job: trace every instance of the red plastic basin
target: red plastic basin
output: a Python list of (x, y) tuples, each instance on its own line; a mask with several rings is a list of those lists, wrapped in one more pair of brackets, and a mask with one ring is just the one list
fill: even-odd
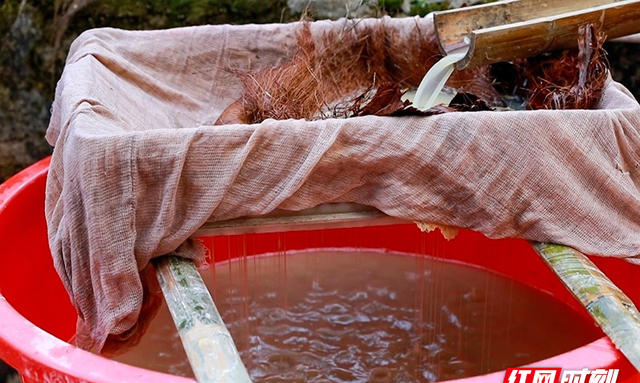
[[(125, 365), (78, 349), (64, 341), (73, 335), (76, 314), (54, 269), (49, 250), (44, 212), (44, 195), (49, 159), (45, 159), (31, 166), (0, 185), (0, 301), (0, 358), (18, 370), (24, 382), (193, 382), (192, 380)], [(571, 306), (585, 312), (524, 240), (490, 240), (480, 234), (463, 230), (454, 241), (444, 241), (438, 233), (424, 235), (412, 225), (359, 229), (328, 230), (319, 236), (307, 236), (290, 233), (278, 237), (271, 234), (261, 234), (251, 241), (236, 240), (231, 237), (205, 239), (205, 243), (213, 250), (215, 262), (241, 254), (257, 254), (278, 250), (327, 247), (387, 248), (395, 251), (421, 253), (434, 249), (450, 258), (484, 267), (551, 293)], [(573, 369), (620, 368), (618, 382), (640, 382), (639, 374), (605, 336), (577, 349), (533, 364), (532, 366)], [(594, 261), (633, 301), (640, 301), (640, 285), (634, 282), (640, 268), (620, 260), (594, 257)], [(467, 383), (501, 383), (504, 378), (504, 371), (461, 380)]]

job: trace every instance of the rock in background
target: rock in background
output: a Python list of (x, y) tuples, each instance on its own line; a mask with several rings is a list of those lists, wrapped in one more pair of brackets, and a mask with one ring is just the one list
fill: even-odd
[(43, 83), (51, 82), (51, 76), (42, 69), (43, 57), (35, 54), (40, 48), (39, 44), (45, 31), (39, 27), (34, 15), (24, 6), (20, 11), (10, 12), (6, 10), (12, 4), (5, 2), (2, 7), (3, 12), (0, 16), (0, 40), (0, 179), (4, 179), (31, 163), (49, 154), (51, 150), (43, 138), (50, 116), (51, 94)]

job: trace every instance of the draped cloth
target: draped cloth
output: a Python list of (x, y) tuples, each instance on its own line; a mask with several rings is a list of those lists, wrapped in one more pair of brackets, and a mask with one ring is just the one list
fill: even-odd
[[(50, 246), (55, 266), (79, 314), (77, 345), (97, 351), (111, 349), (109, 342), (134, 342), (155, 307), (152, 301), (158, 297), (149, 284), (149, 259), (173, 252), (201, 263), (204, 251), (189, 238), (206, 221), (269, 213), (275, 209), (299, 210), (330, 202), (351, 202), (372, 206), (393, 217), (476, 230), (492, 238), (514, 237), (566, 245), (587, 253), (638, 260), (640, 255), (640, 105), (622, 85), (609, 79), (596, 110), (564, 110), (459, 112), (423, 117), (359, 117), (346, 119), (265, 121), (254, 125), (212, 125), (224, 109), (241, 95), (243, 86), (231, 70), (252, 71), (285, 63), (295, 51), (295, 24), (199, 26), (159, 31), (126, 31), (106, 28), (86, 31), (73, 44), (57, 88), (47, 140), (55, 147), (47, 180), (46, 207)], [(388, 26), (401, 31), (417, 27), (433, 30), (430, 18), (386, 19)], [(313, 33), (343, 27), (345, 20), (312, 22)], [(382, 22), (375, 18), (362, 23)]]

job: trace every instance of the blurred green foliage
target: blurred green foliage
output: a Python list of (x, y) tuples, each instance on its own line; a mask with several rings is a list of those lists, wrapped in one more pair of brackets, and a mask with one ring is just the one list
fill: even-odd
[(382, 12), (382, 14), (388, 14), (392, 16), (403, 15), (407, 15), (411, 16), (415, 15), (424, 16), (431, 12), (450, 9), (451, 7), (449, 1), (418, 0), (411, 0), (408, 2), (409, 10), (403, 9), (405, 5), (403, 0), (377, 0), (378, 7)]
[(402, 10), (403, 0), (378, 0), (378, 7), (383, 11), (392, 14), (398, 13), (403, 11)]
[(446, 10), (451, 8), (449, 1), (435, 2), (424, 0), (411, 0), (411, 13), (417, 15), (424, 16), (429, 13), (437, 11)]

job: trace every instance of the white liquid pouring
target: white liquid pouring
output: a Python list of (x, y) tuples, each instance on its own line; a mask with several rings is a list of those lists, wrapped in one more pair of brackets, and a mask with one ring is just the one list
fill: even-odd
[(455, 64), (464, 58), (468, 52), (469, 46), (467, 45), (450, 52), (431, 67), (422, 80), (417, 90), (413, 102), (415, 108), (422, 110), (426, 110), (436, 105), (438, 97), (447, 81), (455, 69)]

